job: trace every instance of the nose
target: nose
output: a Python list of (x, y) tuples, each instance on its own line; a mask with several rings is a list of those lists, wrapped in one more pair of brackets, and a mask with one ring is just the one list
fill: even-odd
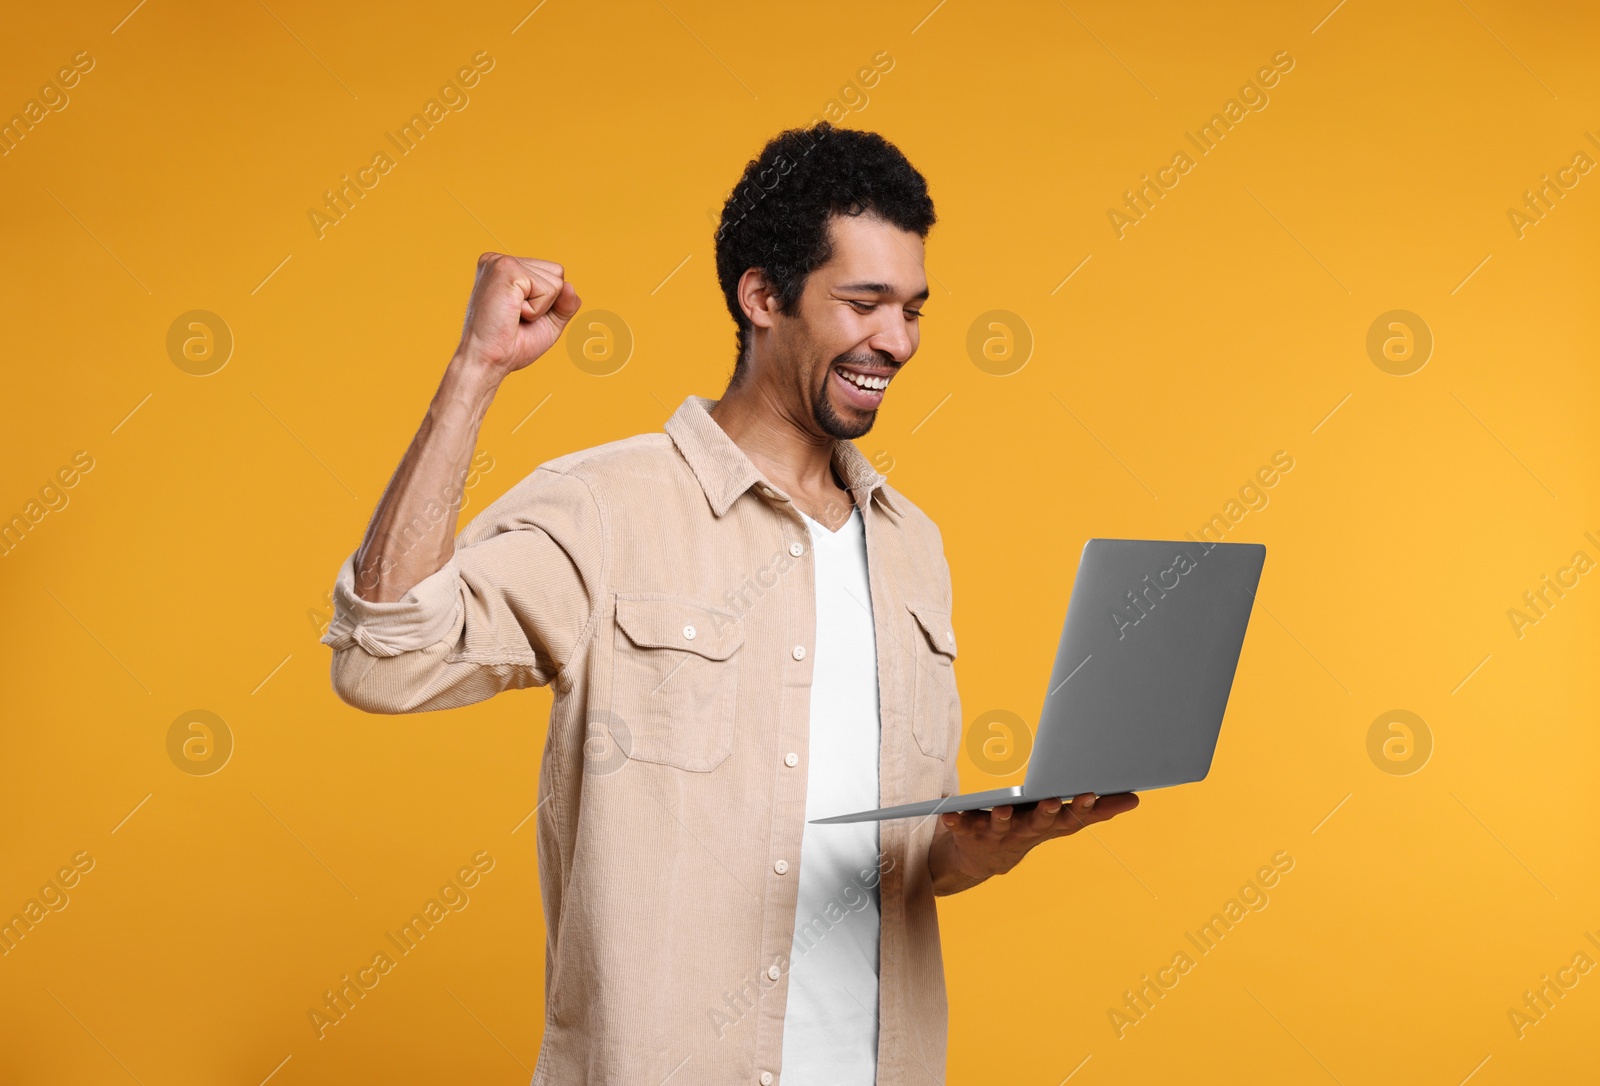
[(918, 345), (914, 336), (915, 324), (906, 320), (897, 308), (883, 306), (880, 311), (880, 321), (866, 344), (875, 351), (888, 354), (898, 363), (902, 364), (909, 360)]

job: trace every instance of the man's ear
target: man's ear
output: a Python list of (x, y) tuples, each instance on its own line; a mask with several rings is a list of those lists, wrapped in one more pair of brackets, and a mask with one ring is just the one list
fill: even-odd
[(757, 328), (770, 329), (774, 326), (778, 310), (776, 293), (762, 269), (752, 267), (747, 269), (740, 278), (737, 288), (737, 297), (748, 320)]

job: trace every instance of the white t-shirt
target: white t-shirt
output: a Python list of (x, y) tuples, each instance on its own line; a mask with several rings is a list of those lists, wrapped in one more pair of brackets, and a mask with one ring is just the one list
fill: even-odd
[[(795, 934), (791, 951), (780, 1086), (873, 1086), (876, 1071), (879, 955), (878, 822), (803, 827)], [(806, 819), (879, 807), (880, 720), (877, 663), (863, 520), (854, 508), (848, 521), (835, 534), (807, 516), (814, 556), (817, 622), (810, 706)]]

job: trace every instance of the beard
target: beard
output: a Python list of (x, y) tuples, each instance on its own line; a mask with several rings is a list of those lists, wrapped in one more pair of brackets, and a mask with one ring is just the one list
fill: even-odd
[(876, 355), (863, 356), (844, 354), (833, 359), (826, 368), (824, 379), (815, 396), (812, 407), (815, 420), (823, 432), (836, 439), (851, 440), (861, 437), (870, 432), (876, 420), (877, 408), (865, 413), (851, 412), (861, 420), (854, 423), (843, 418), (834, 410), (828, 392), (834, 365), (851, 364), (866, 366), (893, 363)]

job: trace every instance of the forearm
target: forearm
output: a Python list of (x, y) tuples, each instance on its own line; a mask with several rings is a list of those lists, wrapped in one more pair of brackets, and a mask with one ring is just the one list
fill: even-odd
[(355, 559), (355, 590), (358, 597), (373, 602), (394, 602), (422, 580), (444, 566), (452, 555), (464, 483), (484, 417), (498, 388), (499, 378), (489, 367), (460, 352), (450, 362), (417, 433), (380, 500)]

